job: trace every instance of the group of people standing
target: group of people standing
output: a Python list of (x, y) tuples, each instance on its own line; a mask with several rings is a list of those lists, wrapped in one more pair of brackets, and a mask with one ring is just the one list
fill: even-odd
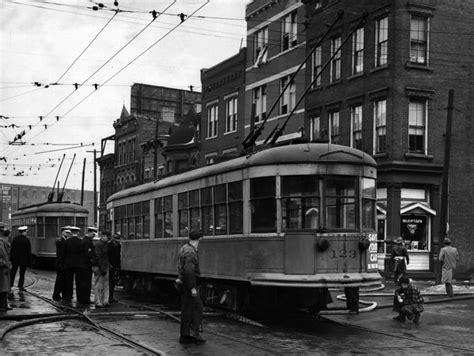
[(110, 232), (104, 231), (97, 237), (97, 229), (90, 226), (84, 237), (79, 237), (80, 229), (72, 226), (62, 227), (62, 234), (56, 241), (56, 268), (57, 274), (53, 294), (54, 301), (72, 302), (74, 285), (76, 289), (76, 299), (79, 304), (91, 304), (90, 297), (93, 285), (94, 290), (94, 302), (96, 307), (104, 307), (116, 301), (112, 298), (115, 285), (115, 274), (120, 268), (120, 248), (119, 235), (112, 236)]

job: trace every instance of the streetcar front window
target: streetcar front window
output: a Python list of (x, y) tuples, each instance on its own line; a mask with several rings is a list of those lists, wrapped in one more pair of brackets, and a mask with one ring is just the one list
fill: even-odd
[(376, 183), (375, 179), (369, 178), (362, 178), (362, 227), (369, 229), (375, 229), (376, 190)]
[(344, 177), (333, 176), (325, 178), (325, 204), (326, 228), (333, 229), (355, 229), (357, 226), (357, 214), (356, 210), (357, 194), (357, 186), (356, 177)]
[(252, 232), (260, 233), (265, 232), (276, 232), (276, 201), (275, 196), (276, 188), (275, 177), (264, 177), (262, 178), (257, 178), (251, 179), (250, 191), (251, 205), (252, 212), (251, 217)]
[(58, 218), (56, 217), (45, 217), (45, 236), (48, 237), (57, 237), (58, 235)]
[(281, 178), (282, 212), (282, 230), (299, 230), (318, 229), (320, 225), (319, 188), (318, 180), (316, 176), (306, 175), (308, 176), (284, 176)]

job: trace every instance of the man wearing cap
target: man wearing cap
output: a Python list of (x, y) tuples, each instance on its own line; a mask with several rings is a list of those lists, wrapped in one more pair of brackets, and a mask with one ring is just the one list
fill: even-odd
[(72, 300), (74, 288), (74, 281), (76, 288), (76, 298), (78, 302), (82, 294), (81, 289), (83, 284), (85, 264), (84, 259), (85, 261), (82, 245), (82, 241), (79, 237), (80, 228), (73, 226), (70, 227), (71, 232), (71, 236), (65, 241), (64, 246), (65, 274), (65, 282), (63, 298), (66, 302), (71, 302)]
[(453, 273), (459, 259), (459, 255), (458, 251), (455, 247), (451, 246), (451, 241), (449, 238), (445, 238), (444, 241), (445, 246), (440, 250), (439, 259), (442, 264), (442, 268), (441, 283), (445, 283), (446, 292), (449, 297), (454, 297), (452, 284), (453, 278)]
[(115, 234), (110, 237), (107, 243), (108, 247), (109, 273), (109, 303), (114, 303), (118, 301), (114, 299), (114, 294), (116, 275), (120, 271), (121, 265), (121, 253), (120, 234)]
[(56, 258), (55, 265), (57, 273), (53, 293), (53, 300), (58, 301), (62, 298), (64, 298), (65, 278), (65, 242), (71, 234), (70, 226), (66, 226), (61, 228), (61, 236), (56, 239)]
[(399, 279), (400, 286), (395, 292), (393, 310), (400, 314), (392, 319), (401, 322), (405, 322), (406, 318), (413, 321), (413, 323), (419, 323), (420, 313), (424, 311), (423, 304), (424, 300), (419, 290), (413, 285), (408, 277), (403, 276)]
[(31, 265), (31, 245), (29, 240), (26, 235), (28, 230), (28, 226), (22, 226), (17, 229), (21, 233), (14, 237), (12, 241), (10, 253), (11, 265), (12, 263), (10, 286), (12, 287), (14, 283), (15, 278), (18, 267), (20, 268), (20, 273), (18, 285), (19, 290), (22, 291), (24, 290), (24, 280), (26, 268)]
[(107, 231), (102, 231), (100, 235), (100, 241), (94, 245), (96, 258), (95, 261), (95, 265), (93, 266), (94, 276), (94, 300), (96, 308), (104, 307), (109, 305), (109, 270), (108, 249), (108, 245), (107, 241), (111, 235), (111, 233)]
[(191, 231), (189, 234), (189, 241), (180, 248), (178, 256), (178, 279), (182, 282), (181, 299), (181, 318), (180, 337), (179, 342), (183, 344), (198, 343), (202, 343), (206, 341), (199, 333), (202, 319), (203, 304), (200, 296), (198, 288), (200, 272), (199, 266), (198, 247), (199, 241), (203, 234), (199, 231)]
[(407, 248), (403, 245), (403, 241), (402, 237), (398, 237), (397, 239), (393, 241), (394, 245), (392, 249), (391, 256), (391, 260), (394, 262), (393, 275), (395, 285), (398, 285), (400, 277), (407, 275), (407, 266), (409, 263), (409, 258)]

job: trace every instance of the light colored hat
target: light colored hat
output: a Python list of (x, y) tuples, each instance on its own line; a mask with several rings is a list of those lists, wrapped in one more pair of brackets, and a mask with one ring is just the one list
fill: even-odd
[(71, 226), (67, 225), (69, 226), (65, 226), (61, 227), (61, 231), (68, 230), (70, 231)]
[(80, 228), (75, 226), (70, 226), (69, 229), (73, 234), (78, 234), (80, 232)]
[(28, 227), (26, 226), (20, 226), (22, 227), (18, 227), (18, 231), (22, 232), (23, 231), (27, 231), (28, 229)]
[(403, 241), (402, 236), (401, 238), (400, 236), (396, 238), (393, 242), (396, 244), (402, 244)]
[(88, 229), (88, 232), (97, 232), (98, 230), (98, 228), (93, 226), (90, 226), (86, 229)]

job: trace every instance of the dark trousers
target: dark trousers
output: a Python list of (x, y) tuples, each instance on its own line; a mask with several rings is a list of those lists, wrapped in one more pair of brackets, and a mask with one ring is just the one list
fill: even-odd
[[(65, 273), (64, 294), (63, 298), (68, 301), (72, 301), (74, 286), (74, 281), (76, 288), (76, 300), (79, 302), (87, 302), (88, 300), (85, 295), (88, 291), (85, 291), (85, 285), (86, 275), (88, 270), (85, 268), (74, 267), (66, 268)], [(89, 297), (90, 295), (90, 288), (89, 290)]]
[(22, 289), (23, 287), (24, 289), (24, 279), (27, 266), (23, 265), (17, 266), (19, 265), (12, 265), (11, 272), (10, 286), (13, 286), (16, 274), (18, 267), (20, 268), (19, 277), (18, 288)]
[(61, 298), (65, 298), (64, 292), (65, 288), (65, 270), (63, 269), (59, 269), (61, 270), (57, 270), (56, 280), (55, 281), (53, 293), (53, 300), (60, 300)]
[(92, 271), (90, 268), (86, 268), (81, 270), (81, 286), (77, 291), (77, 298), (79, 302), (84, 303), (88, 303), (90, 302), (90, 298), (92, 282)]
[(346, 287), (345, 286), (344, 291), (346, 298), (346, 302), (347, 308), (348, 310), (358, 312), (359, 310), (359, 287)]
[(8, 308), (8, 299), (7, 301), (8, 296), (8, 292), (0, 292), (0, 309), (4, 309)]
[(181, 295), (181, 321), (180, 330), (181, 336), (189, 336), (191, 331), (192, 330), (198, 333), (202, 320), (203, 305), (200, 296), (192, 297), (189, 290), (182, 294)]
[(450, 297), (454, 297), (453, 288), (452, 284), (450, 283), (445, 283), (445, 286), (447, 294)]
[(113, 299), (114, 293), (115, 283), (115, 277), (117, 269), (113, 267), (110, 267), (109, 270), (109, 302), (111, 302), (114, 298)]

